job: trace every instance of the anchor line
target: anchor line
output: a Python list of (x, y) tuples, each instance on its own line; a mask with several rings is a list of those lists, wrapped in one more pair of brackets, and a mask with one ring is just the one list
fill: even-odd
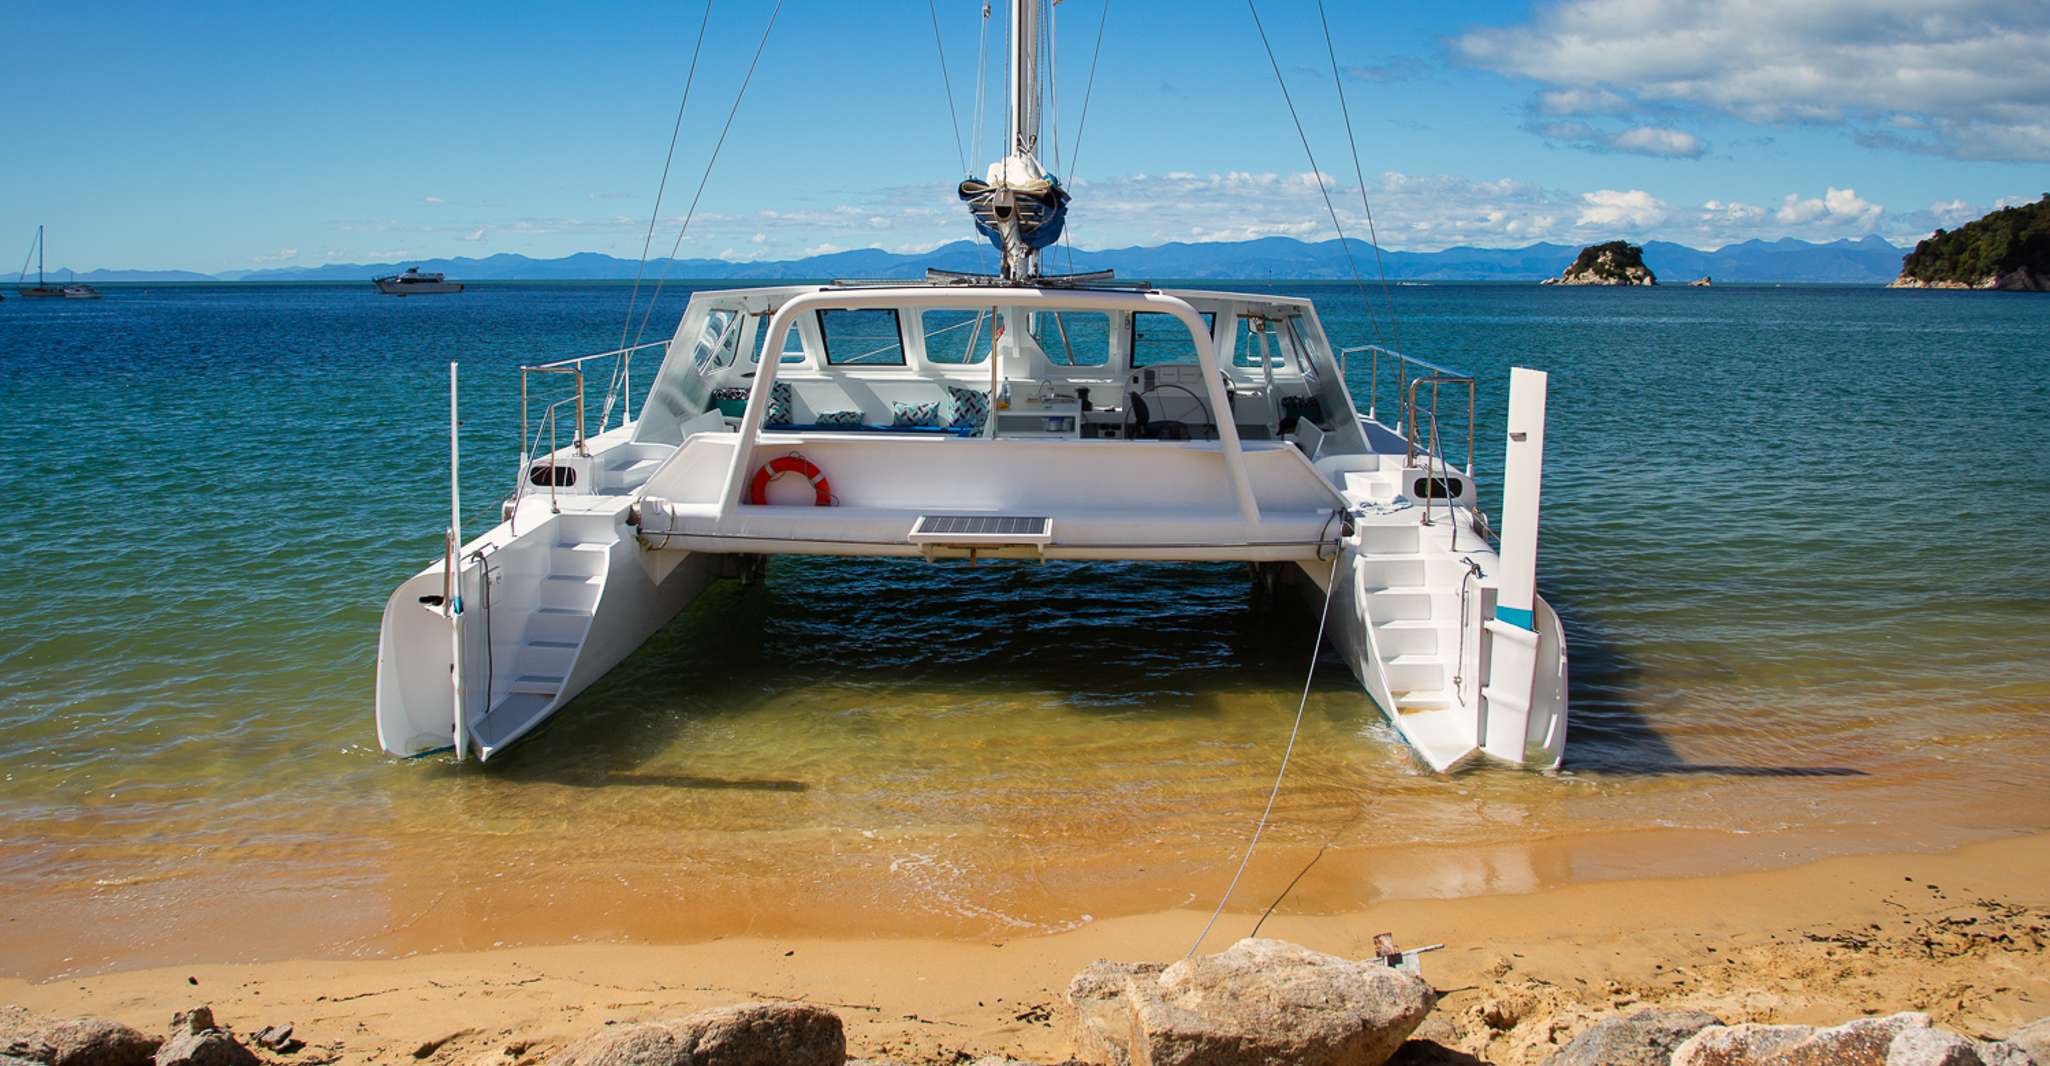
[(1212, 914), (1184, 957), (1192, 957), (1217, 922), (1246, 870), (1269, 821), (1298, 738), (1321, 651), (1331, 603), (1335, 593), (1338, 564), (1343, 555), (1342, 550), (1333, 554), (1317, 630), (1317, 634), (1297, 711), (1272, 788), (1241, 861)]

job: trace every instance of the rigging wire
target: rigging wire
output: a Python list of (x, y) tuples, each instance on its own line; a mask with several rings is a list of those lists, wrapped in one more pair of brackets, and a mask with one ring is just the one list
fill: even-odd
[(957, 152), (957, 157), (962, 173), (968, 173), (968, 166), (961, 136), (944, 50), (936, 8), (936, 0), (928, 0), (937, 53), (941, 70), (952, 131)]
[(1356, 181), (1369, 231), (1370, 243), (1374, 250), (1377, 273), (1395, 351), (1403, 351), (1399, 330), (1399, 320), (1386, 274), (1384, 261), (1365, 185), (1341, 75), (1335, 57), (1335, 50), (1325, 13), (1323, 0), (1317, 0), (1320, 23), (1325, 39), (1337, 96), (1339, 101), (1355, 170)]
[(982, 6), (979, 36), (975, 99), (975, 110), (972, 116), (970, 146), (980, 153), (984, 150), (982, 139), (986, 120), (987, 99), (989, 26), (992, 12), (990, 3), (986, 0)]
[(1313, 645), (1310, 664), (1294, 721), (1270, 794), (1240, 863), (1212, 914), (1184, 957), (1192, 957), (1217, 922), (1246, 869), (1268, 824), (1297, 740), (1323, 645), (1324, 634), (1336, 588), (1336, 576), (1339, 562), (1345, 553), (1341, 550), (1334, 552), (1325, 588), (1324, 602), (1319, 618), (1316, 640)]
[[(654, 230), (656, 226), (684, 116), (694, 80), (711, 8), (711, 0), (706, 1), (683, 91), (674, 123), (662, 173), (647, 229), (634, 283), (624, 318), (618, 348), (627, 348), (627, 335), (631, 327)], [(619, 387), (626, 357), (622, 354), (615, 362), (599, 424), (601, 433), (609, 416), (613, 392)]]
[(1051, 154), (1054, 172), (1058, 173), (1060, 169), (1060, 147), (1056, 44), (1057, 38), (1055, 22), (1059, 0), (1049, 0), (1047, 7), (1047, 16), (1042, 29), (1042, 39), (1044, 43), (1046, 74), (1045, 82), (1048, 98), (1048, 114), (1051, 138)]
[[(1104, 0), (1100, 14), (1085, 91), (1078, 121), (1073, 149), (1068, 154), (1069, 170), (1066, 176), (1072, 188), (1086, 125), (1086, 120), (1093, 89), (1110, 1)], [(1064, 228), (1062, 239), (1070, 274), (1074, 272), (1073, 250), (1069, 232)]]
[(715, 144), (661, 274), (634, 338), (636, 345), (640, 342), (661, 291), (672, 268), (682, 240), (687, 232), (724, 144), (750, 85), (784, 1), (778, 0), (772, 10), (735, 99)]
[(1258, 14), (1255, 0), (1247, 0), (1247, 5), (1288, 109), (1310, 164), (1311, 170), (1336, 232), (1353, 281), (1361, 296), (1377, 341), (1382, 340), (1382, 328), (1377, 314), (1367, 292), (1350, 245), (1345, 236), (1323, 173), (1317, 164), (1304, 127), (1294, 106), (1276, 57)]

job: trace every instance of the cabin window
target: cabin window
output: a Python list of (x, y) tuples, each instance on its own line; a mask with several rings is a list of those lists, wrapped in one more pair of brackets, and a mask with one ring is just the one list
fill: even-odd
[(1033, 339), (1054, 365), (1075, 366), (1105, 366), (1110, 362), (1111, 319), (1106, 313), (1064, 311), (1060, 312), (1040, 311), (1031, 313)]
[(901, 329), (897, 310), (887, 309), (828, 309), (817, 312), (819, 326), (825, 347), (826, 361), (829, 365), (904, 365), (906, 361), (902, 342)]
[(986, 362), (990, 354), (994, 324), (1000, 320), (995, 309), (961, 310), (934, 309), (921, 312), (920, 322), (924, 337), (927, 362), (938, 364), (974, 364)]
[(714, 309), (708, 313), (704, 327), (693, 349), (693, 364), (701, 373), (710, 365), (723, 367), (731, 364), (737, 351), (740, 317), (737, 311), (729, 309)]
[(1277, 372), (1286, 372), (1294, 368), (1294, 347), (1281, 319), (1265, 319), (1264, 334), (1255, 332), (1253, 326), (1262, 322), (1258, 316), (1240, 316), (1236, 323), (1232, 362), (1235, 367), (1260, 369), (1262, 355), (1269, 355), (1272, 367)]
[[(784, 365), (804, 363), (806, 357), (800, 332), (793, 322), (784, 339), (780, 363)], [(757, 330), (754, 345), (753, 362), (760, 363), (771, 316), (761, 316), (760, 326)]]
[[(1179, 318), (1163, 312), (1137, 312), (1133, 316), (1131, 366), (1136, 367), (1166, 364), (1195, 364), (1197, 360), (1192, 335)], [(1215, 312), (1201, 312), (1206, 330), (1214, 336)]]

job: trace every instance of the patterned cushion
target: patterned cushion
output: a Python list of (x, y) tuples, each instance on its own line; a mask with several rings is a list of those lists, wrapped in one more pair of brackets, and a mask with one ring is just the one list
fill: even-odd
[(857, 409), (825, 412), (818, 413), (815, 417), (815, 424), (822, 426), (844, 427), (862, 425), (862, 412)]
[(786, 426), (791, 424), (792, 414), (792, 392), (789, 383), (777, 382), (772, 385), (771, 398), (765, 418), (765, 424), (775, 426)]
[(893, 426), (902, 427), (938, 427), (944, 424), (941, 413), (941, 401), (936, 400), (920, 403), (909, 403), (897, 402), (893, 403)]
[(749, 390), (745, 387), (733, 386), (735, 387), (724, 387), (713, 390), (710, 397), (715, 401), (724, 400), (746, 400), (749, 396)]
[(990, 411), (987, 391), (948, 385), (952, 403), (952, 413), (948, 428), (981, 431)]

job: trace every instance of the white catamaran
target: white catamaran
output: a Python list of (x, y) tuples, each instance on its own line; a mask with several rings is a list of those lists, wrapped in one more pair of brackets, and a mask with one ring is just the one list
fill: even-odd
[[(670, 340), (523, 368), (520, 480), (495, 529), (463, 543), (454, 500), (444, 556), (394, 591), (383, 613), (376, 677), (376, 728), (383, 749), (402, 756), (445, 750), (489, 760), (548, 720), (722, 577), (757, 577), (774, 554), (889, 556), (944, 560), (1243, 560), (1266, 583), (1298, 587), (1330, 620), (1324, 636), (1425, 764), (1444, 772), (1479, 758), (1546, 770), (1560, 764), (1567, 732), (1566, 647), (1557, 616), (1534, 591), (1546, 378), (1534, 370), (1511, 371), (1500, 547), (1492, 546), (1473, 480), (1474, 377), (1379, 347), (1332, 348), (1309, 298), (1155, 288), (1106, 276), (1043, 276), (1039, 252), (1059, 235), (1069, 196), (1038, 160), (1040, 0), (1013, 2), (1008, 154), (959, 190), (978, 227), (1001, 251), (1001, 276), (931, 273), (921, 281), (796, 285), (695, 293)], [(584, 409), (586, 365), (605, 359), (622, 400), (622, 423), (608, 428), (613, 392), (588, 437)], [(630, 421), (632, 358), (661, 347), (661, 365)], [(550, 380), (570, 387), (529, 420), (528, 384)], [(1366, 406), (1361, 416), (1347, 372), (1365, 369)], [(1380, 417), (1383, 379), (1393, 381), (1392, 419)]]

